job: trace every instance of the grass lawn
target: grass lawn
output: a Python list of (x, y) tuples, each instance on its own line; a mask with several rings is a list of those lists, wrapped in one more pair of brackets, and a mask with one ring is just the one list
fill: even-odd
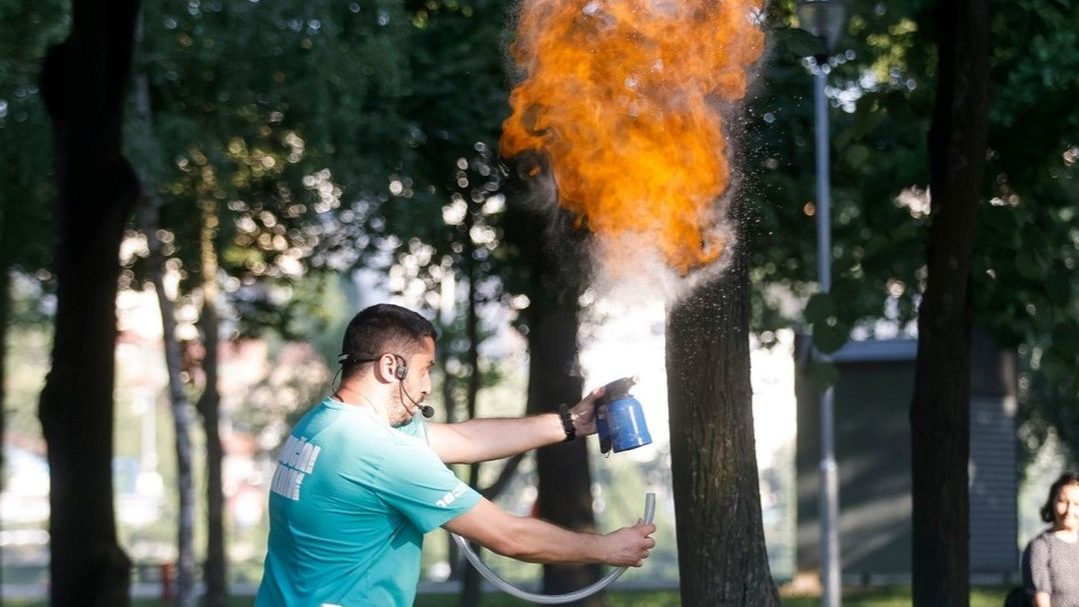
[[(844, 607), (909, 607), (911, 603), (909, 587), (884, 587), (869, 589), (848, 589), (844, 591), (843, 600)], [(678, 593), (674, 591), (622, 591), (607, 594), (607, 607), (682, 607)], [(971, 607), (1002, 607), (1007, 588), (975, 588), (971, 594)], [(533, 604), (515, 599), (499, 593), (486, 595), (482, 603), (482, 607), (522, 607)], [(424, 595), (417, 599), (415, 607), (451, 607), (456, 605), (456, 596)], [(783, 607), (819, 607), (820, 597), (792, 597), (784, 596), (781, 600)]]
[[(906, 587), (883, 587), (870, 589), (848, 589), (844, 591), (843, 601), (844, 607), (907, 607), (911, 605), (910, 590)], [(607, 594), (607, 607), (681, 607), (677, 591), (624, 591)], [(1007, 588), (987, 587), (973, 589), (971, 596), (971, 607), (1002, 607)], [(456, 595), (442, 595), (426, 594), (418, 597), (414, 607), (453, 607), (458, 604)], [(533, 604), (515, 599), (501, 593), (487, 593), (481, 603), (482, 607), (521, 607)], [(817, 607), (820, 603), (820, 597), (785, 597), (781, 599), (783, 607)], [(7, 600), (3, 603), (12, 607), (45, 607), (46, 603), (11, 600)], [(167, 603), (154, 600), (138, 600), (133, 603), (133, 607), (167, 607)], [(251, 607), (253, 599), (249, 597), (231, 599), (230, 607)]]
[[(844, 607), (856, 606), (861, 607), (908, 607), (912, 604), (909, 587), (881, 587), (869, 589), (845, 589), (842, 598)], [(970, 600), (970, 607), (1002, 607), (1009, 588), (997, 587), (977, 587), (972, 589)], [(782, 606), (787, 607), (816, 607), (820, 605), (820, 597), (782, 597)]]

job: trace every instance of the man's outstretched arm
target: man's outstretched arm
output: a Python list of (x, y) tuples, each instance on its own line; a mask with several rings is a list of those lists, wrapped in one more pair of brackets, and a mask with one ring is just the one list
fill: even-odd
[(485, 498), (469, 511), (442, 525), (448, 530), (504, 556), (527, 562), (542, 563), (599, 563), (615, 566), (628, 566), (639, 567), (655, 545), (654, 539), (650, 537), (655, 531), (655, 525), (642, 523), (603, 535), (570, 531), (535, 518), (517, 516), (507, 513)]
[[(565, 440), (566, 435), (559, 413), (547, 413), (521, 418), (481, 418), (453, 424), (429, 423), (430, 446), (444, 463), (472, 463), (503, 458)], [(598, 388), (588, 395), (570, 411), (577, 438), (595, 433), (595, 402), (603, 393), (603, 388)]]

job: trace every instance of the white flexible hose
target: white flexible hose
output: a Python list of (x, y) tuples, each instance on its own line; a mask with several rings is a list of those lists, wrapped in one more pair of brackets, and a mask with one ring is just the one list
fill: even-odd
[[(465, 539), (455, 534), (450, 534), (471, 564), (493, 585), (507, 594), (538, 604), (558, 604), (581, 600), (598, 592), (614, 582), (625, 571), (626, 567), (615, 568), (604, 577), (590, 586), (568, 593), (556, 595), (547, 595), (529, 592), (519, 589), (502, 578), (485, 564), (472, 549)], [(646, 493), (643, 521), (649, 523), (653, 522), (655, 507), (655, 493)]]

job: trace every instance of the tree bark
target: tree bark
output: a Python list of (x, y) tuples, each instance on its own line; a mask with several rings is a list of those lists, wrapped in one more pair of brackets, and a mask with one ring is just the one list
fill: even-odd
[[(468, 285), (468, 306), (466, 312), (466, 336), (468, 341), (467, 366), (469, 373), (466, 396), (467, 419), (475, 419), (477, 412), (477, 401), (482, 379), (480, 374), (478, 348), (480, 339), (478, 319), (477, 274), (475, 254), (475, 244), (471, 236), (472, 228), (475, 223), (475, 215), (479, 210), (475, 201), (470, 198), (464, 224), (464, 236), (462, 260)], [(461, 607), (477, 607), (482, 596), (482, 579), (478, 571), (473, 567), (465, 568), (461, 594)], [(480, 463), (471, 463), (469, 467), (468, 483), (474, 490), (479, 488)], [(479, 545), (471, 543), (473, 550), (479, 553)]]
[[(448, 364), (450, 359), (448, 346), (437, 349), (438, 363), (443, 379), (441, 383), (442, 399), (442, 404), (448, 424), (456, 422), (456, 399), (454, 393)], [(447, 543), (447, 559), (450, 565), (449, 580), (462, 580), (471, 567), (463, 558), (449, 531), (445, 531)], [(462, 607), (464, 607), (464, 592), (462, 588)]]
[[(4, 215), (2, 205), (0, 205), (0, 493), (4, 488), (4, 480), (6, 476), (6, 466), (3, 445), (6, 441), (6, 368), (8, 316), (11, 298), (9, 280), (9, 265), (6, 247), (9, 241), (6, 232), (8, 228), (4, 223)], [(0, 570), (0, 605), (2, 602), (2, 570)], [(0, 546), (0, 563), (3, 559), (3, 552)]]
[(50, 592), (52, 605), (128, 606), (131, 562), (117, 543), (112, 481), (114, 360), (119, 246), (125, 225), (134, 210), (138, 187), (134, 173), (122, 153), (122, 121), (125, 90), (130, 71), (138, 1), (97, 2), (73, 0), (71, 30), (66, 41), (49, 49), (42, 66), (41, 89), (53, 127), (58, 193), (59, 240), (55, 265), (58, 292), (51, 366), (40, 397), (39, 415), (48, 449), (50, 472)]
[(220, 395), (218, 385), (219, 324), (217, 308), (218, 289), (217, 280), (218, 267), (215, 240), (218, 218), (215, 204), (211, 198), (199, 201), (202, 218), (201, 253), (203, 304), (199, 321), (205, 351), (202, 366), (205, 377), (205, 388), (196, 406), (202, 418), (206, 442), (207, 488), (207, 549), (203, 574), (206, 590), (205, 607), (226, 607), (228, 600), (226, 547), (224, 534), (223, 451), (220, 435)]
[(918, 607), (961, 607), (969, 605), (969, 506), (968, 481), (970, 397), (970, 305), (968, 289), (976, 218), (982, 189), (986, 153), (989, 61), (988, 8), (987, 0), (961, 0), (957, 2), (939, 2), (937, 7), (938, 87), (929, 141), (932, 206), (927, 285), (918, 314), (919, 336), (914, 395), (911, 409), (913, 524), (912, 559), (913, 602)]
[(675, 504), (682, 604), (688, 605), (767, 607), (780, 605), (768, 562), (763, 531), (757, 463), (755, 453), (749, 347), (749, 306), (746, 246), (740, 242), (734, 245), (732, 265), (722, 276), (707, 283), (672, 307), (667, 324), (666, 351), (670, 417), (671, 464)]
[[(555, 248), (566, 243), (561, 239), (543, 238), (549, 232), (534, 229), (540, 218), (533, 215), (530, 231), (531, 303), (527, 311), (529, 360), (528, 412), (533, 414), (557, 411), (559, 404), (575, 405), (580, 399), (584, 390), (578, 362), (579, 300), (582, 280), (586, 272), (582, 260), (572, 253), (576, 247)], [(579, 440), (541, 448), (536, 455), (538, 490), (536, 510), (539, 517), (575, 531), (594, 532), (595, 523), (587, 441)], [(543, 570), (543, 591), (548, 594), (560, 594), (580, 589), (597, 581), (603, 573), (598, 565), (544, 565)], [(605, 604), (603, 592), (569, 604), (580, 607), (601, 607)], [(569, 231), (570, 221), (564, 212), (556, 217), (565, 223), (560, 227), (570, 241), (579, 240), (580, 235)]]
[[(146, 260), (149, 276), (157, 297), (163, 330), (163, 343), (168, 381), (168, 391), (174, 431), (174, 448), (177, 459), (177, 481), (178, 499), (176, 585), (174, 603), (175, 607), (195, 607), (197, 598), (194, 540), (195, 497), (192, 462), (191, 425), (191, 407), (183, 386), (181, 346), (176, 336), (175, 304), (165, 288), (166, 263), (162, 243), (157, 234), (162, 202), (154, 190), (155, 186), (149, 170), (141, 170), (141, 180), (145, 185), (143, 203), (138, 222), (147, 239), (149, 254)], [(144, 71), (139, 70), (135, 79), (135, 104), (139, 134), (142, 139), (145, 157), (143, 162), (159, 159), (159, 144), (154, 133), (148, 78)], [(141, 45), (142, 35), (142, 24), (140, 19), (137, 37)]]
[[(560, 403), (575, 404), (582, 396), (582, 385), (578, 365), (579, 294), (587, 270), (585, 260), (574, 254), (583, 234), (572, 227), (572, 219), (563, 211), (549, 212), (544, 204), (536, 205), (535, 198), (544, 194), (529, 175), (538, 158), (516, 159), (517, 171), (506, 185), (510, 202), (505, 222), (506, 240), (517, 248), (526, 266), (527, 277), (522, 285), (531, 303), (525, 312), (528, 330), (529, 376), (527, 412), (531, 414), (555, 411)], [(536, 454), (538, 489), (536, 512), (541, 518), (577, 531), (595, 531), (587, 441), (580, 440), (542, 448)], [(543, 592), (557, 594), (579, 589), (597, 581), (601, 575), (600, 567), (584, 565), (544, 565)], [(570, 605), (600, 607), (604, 604), (603, 592)]]
[[(175, 307), (164, 286), (164, 269), (162, 260), (152, 260), (152, 279), (158, 299), (163, 325), (165, 355), (168, 378), (169, 398), (174, 430), (174, 448), (177, 458), (178, 519), (177, 524), (177, 544), (178, 550), (175, 607), (195, 607), (198, 595), (196, 585), (196, 567), (194, 549), (195, 494), (193, 477), (190, 408), (181, 377), (181, 347), (176, 335)], [(157, 240), (155, 236), (149, 235), (151, 243)]]
[(181, 376), (182, 368), (181, 346), (176, 336), (175, 306), (165, 287), (165, 260), (161, 253), (161, 243), (155, 233), (159, 201), (152, 201), (147, 205), (149, 209), (140, 222), (147, 237), (150, 253), (147, 261), (150, 277), (158, 300), (163, 329), (163, 342), (168, 383), (169, 400), (174, 430), (174, 448), (177, 459), (177, 481), (178, 499), (176, 585), (174, 605), (178, 607), (195, 607), (198, 597), (196, 583), (196, 566), (194, 548), (195, 494), (193, 475), (193, 453), (191, 437), (191, 407), (186, 394)]
[[(443, 378), (441, 383), (442, 403), (448, 425), (457, 422), (457, 404), (453, 386), (452, 376), (449, 370), (450, 351), (448, 346), (437, 350), (438, 362)], [(462, 607), (467, 607), (466, 597), (471, 590), (466, 589), (468, 583), (464, 581), (466, 576), (470, 575), (471, 566), (464, 558), (456, 544), (452, 539), (450, 531), (445, 531), (447, 542), (447, 558), (450, 565), (449, 580), (462, 580), (462, 586), (460, 602)], [(476, 554), (481, 555), (478, 549)]]
[[(562, 403), (572, 406), (581, 399), (583, 388), (582, 378), (577, 374), (577, 355), (578, 311), (575, 295), (561, 298), (554, 306), (539, 306), (530, 314), (529, 327), (530, 368), (529, 373), (529, 410), (536, 412), (552, 412)], [(577, 441), (544, 447), (537, 452), (536, 461), (538, 480), (537, 512), (539, 517), (577, 531), (591, 532), (595, 530), (587, 441)], [(543, 591), (548, 594), (560, 594), (580, 589), (597, 581), (602, 574), (598, 565), (545, 565), (543, 569)], [(569, 605), (599, 607), (604, 604), (602, 592)]]

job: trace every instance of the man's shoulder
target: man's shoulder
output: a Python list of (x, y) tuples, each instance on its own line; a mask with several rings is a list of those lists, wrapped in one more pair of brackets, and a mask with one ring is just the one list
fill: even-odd
[(310, 440), (316, 440), (320, 437), (330, 436), (337, 438), (341, 435), (370, 435), (369, 438), (378, 438), (384, 434), (380, 431), (381, 424), (373, 423), (359, 410), (350, 405), (346, 405), (327, 398), (311, 407), (294, 426), (291, 434), (304, 437)]

